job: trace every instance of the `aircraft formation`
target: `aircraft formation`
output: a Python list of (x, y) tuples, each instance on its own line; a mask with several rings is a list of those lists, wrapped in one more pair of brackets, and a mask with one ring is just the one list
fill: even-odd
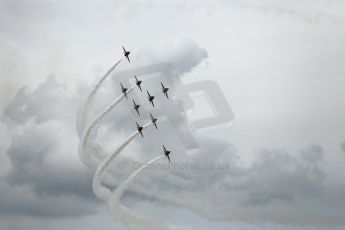
[[(163, 83), (161, 81), (161, 89), (162, 93), (166, 96), (167, 99), (169, 99), (168, 92), (169, 88), (165, 87)], [(155, 96), (151, 95), (148, 90), (147, 93), (148, 97), (148, 101), (154, 108), (154, 102)], [(136, 104), (135, 100), (133, 98), (133, 107), (136, 112), (137, 112), (138, 116), (140, 116), (140, 112), (139, 109), (141, 105), (140, 104)], [(171, 151), (167, 150), (165, 146), (163, 144), (163, 152), (166, 157), (169, 161), (170, 163), (170, 158), (169, 153), (170, 155)], [(137, 86), (142, 93), (142, 89), (141, 85), (143, 81), (139, 79), (134, 75), (135, 80)], [(124, 55), (130, 64), (130, 60), (129, 56), (131, 52), (126, 50), (124, 46), (123, 47), (123, 53)], [(122, 83), (120, 83), (122, 93), (123, 93), (126, 98), (127, 99), (128, 99), (128, 95), (127, 94), (128, 88), (124, 87)], [(156, 123), (158, 119), (156, 118), (155, 118), (150, 112), (150, 116), (152, 124), (154, 125), (157, 130), (158, 128)], [(143, 138), (143, 131), (144, 127), (139, 125), (137, 121), (136, 123), (137, 127), (137, 130)]]

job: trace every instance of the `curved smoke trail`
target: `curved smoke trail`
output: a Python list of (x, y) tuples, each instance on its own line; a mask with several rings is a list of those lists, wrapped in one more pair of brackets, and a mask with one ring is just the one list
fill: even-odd
[(119, 200), (123, 194), (126, 189), (132, 184), (134, 178), (138, 175), (145, 169), (149, 166), (151, 165), (158, 160), (164, 157), (166, 155), (159, 155), (151, 160), (145, 164), (141, 165), (141, 167), (133, 173), (122, 183), (121, 183), (113, 193), (113, 198), (112, 196), (111, 200)]
[(130, 209), (120, 204), (120, 199), (123, 194), (133, 182), (135, 178), (141, 174), (146, 168), (165, 156), (166, 155), (159, 155), (143, 165), (133, 173), (123, 182), (115, 189), (108, 200), (108, 207), (111, 213), (115, 216), (120, 217), (120, 220), (124, 222), (125, 224), (133, 229), (149, 229), (172, 230), (186, 230), (191, 228), (184, 226), (177, 226), (171, 225), (165, 221), (159, 221), (155, 219), (132, 212)]
[[(83, 135), (79, 150), (80, 157), (83, 163), (88, 166), (92, 168), (94, 168), (96, 165), (90, 161), (91, 155), (90, 151), (85, 151), (90, 136), (93, 130), (96, 126), (100, 124), (100, 123), (116, 106), (125, 96), (123, 93), (122, 95), (115, 99), (104, 111), (100, 113), (97, 117), (90, 125), (86, 130), (85, 134)], [(127, 94), (128, 94), (134, 89), (136, 85), (134, 85), (128, 89)]]
[[(165, 229), (169, 230), (174, 229), (190, 229), (184, 227), (168, 225), (164, 222), (160, 222), (145, 216), (141, 216), (134, 213), (126, 207), (120, 204), (120, 199), (125, 190), (131, 185), (135, 177), (139, 175), (143, 170), (156, 161), (162, 158), (165, 155), (161, 155), (153, 159), (141, 167), (132, 174), (112, 192), (107, 188), (102, 185), (101, 176), (114, 160), (117, 155), (140, 133), (137, 131), (131, 134), (113, 153), (108, 156), (100, 163), (98, 168), (96, 163), (89, 160), (92, 156), (90, 151), (85, 151), (92, 132), (101, 122), (116, 106), (124, 97), (126, 95), (122, 95), (117, 98), (101, 113), (97, 117), (87, 128), (85, 132), (86, 118), (87, 114), (89, 111), (95, 95), (102, 84), (110, 74), (123, 59), (122, 57), (118, 62), (113, 65), (97, 83), (87, 98), (86, 102), (77, 115), (77, 130), (78, 134), (81, 139), (81, 142), (79, 146), (79, 153), (81, 161), (89, 168), (93, 168), (97, 167), (92, 183), (93, 190), (97, 197), (108, 202), (109, 210), (128, 226), (134, 229)], [(128, 89), (129, 94), (135, 87), (135, 85)], [(144, 129), (153, 124), (149, 123), (143, 126)]]
[[(109, 197), (111, 192), (108, 188), (102, 186), (101, 183), (101, 177), (104, 172), (109, 166), (118, 154), (136, 137), (139, 133), (140, 132), (136, 131), (130, 135), (114, 152), (106, 157), (100, 164), (97, 168), (95, 174), (93, 178), (92, 185), (93, 190), (97, 197), (103, 200), (108, 200)], [(153, 124), (152, 123), (148, 123), (143, 126), (143, 130), (149, 126)]]
[(102, 84), (110, 74), (120, 63), (123, 59), (125, 57), (123, 57), (113, 65), (102, 77), (97, 83), (91, 92), (88, 96), (86, 101), (84, 105), (78, 115), (77, 130), (80, 136), (82, 134), (85, 126), (86, 120), (86, 115), (88, 112), (90, 108), (95, 95)]
[[(92, 183), (93, 190), (97, 197), (103, 200), (107, 201), (110, 212), (118, 218), (129, 227), (133, 229), (150, 229), (173, 230), (189, 230), (190, 228), (186, 227), (170, 225), (168, 223), (160, 221), (137, 214), (133, 212), (125, 206), (121, 205), (119, 201), (123, 193), (131, 184), (135, 177), (139, 175), (143, 170), (165, 155), (161, 155), (153, 159), (129, 176), (112, 194), (110, 190), (101, 184), (101, 176), (115, 159), (118, 154), (140, 133), (135, 131), (110, 155), (105, 158), (99, 165), (96, 170)], [(94, 167), (90, 163), (89, 158), (92, 156), (87, 152), (85, 158), (85, 151), (84, 151), (93, 128), (97, 126), (104, 118), (108, 114), (114, 109), (124, 96), (124, 95), (119, 97), (100, 114), (88, 128), (82, 140), (80, 149), (81, 157), (84, 161), (82, 162), (90, 168)], [(143, 130), (152, 125), (151, 121), (143, 126)], [(130, 93), (136, 86), (132, 86), (129, 90)]]

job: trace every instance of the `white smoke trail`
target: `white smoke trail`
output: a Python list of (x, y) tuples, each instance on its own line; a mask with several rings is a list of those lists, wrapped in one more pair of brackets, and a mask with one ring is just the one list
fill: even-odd
[[(107, 202), (110, 212), (121, 220), (128, 227), (132, 229), (149, 229), (172, 230), (190, 230), (190, 227), (169, 225), (168, 223), (160, 221), (133, 213), (133, 212), (119, 202), (120, 198), (124, 192), (131, 184), (135, 177), (139, 175), (143, 170), (165, 155), (160, 155), (147, 163), (127, 178), (112, 194), (110, 190), (101, 184), (101, 177), (106, 170), (115, 159), (118, 154), (140, 133), (136, 131), (129, 136), (114, 152), (114, 153), (106, 157), (97, 168), (92, 183), (93, 190), (97, 197)], [(118, 98), (100, 114), (88, 128), (85, 134), (80, 147), (81, 153), (81, 157), (85, 157), (83, 163), (90, 167), (94, 167), (89, 160), (91, 156), (90, 154), (84, 151), (89, 137), (94, 127), (95, 127), (103, 120), (106, 115), (110, 113), (124, 96), (123, 95)], [(143, 130), (152, 124), (151, 122), (144, 125)], [(128, 92), (129, 92), (135, 88), (133, 85)]]
[[(81, 143), (79, 147), (79, 151), (80, 157), (83, 163), (89, 167), (91, 168), (95, 168), (96, 166), (95, 164), (90, 161), (91, 156), (91, 152), (89, 151), (85, 151), (88, 143), (89, 138), (93, 130), (96, 126), (100, 124), (100, 123), (116, 106), (125, 96), (123, 93), (122, 95), (115, 99), (104, 111), (100, 113), (97, 117), (90, 125), (86, 130), (85, 134), (83, 136)], [(135, 85), (134, 85), (128, 89), (127, 94), (128, 94), (137, 86)]]
[(128, 226), (132, 229), (148, 229), (171, 230), (185, 230), (191, 228), (184, 226), (177, 226), (171, 225), (165, 221), (159, 221), (156, 219), (150, 218), (146, 216), (140, 215), (131, 211), (131, 210), (124, 206), (120, 204), (120, 199), (123, 194), (133, 182), (135, 178), (141, 174), (146, 168), (165, 156), (166, 155), (159, 155), (145, 164), (144, 164), (127, 178), (127, 179), (116, 188), (108, 199), (108, 207), (111, 213), (118, 218)]
[(119, 186), (117, 188), (114, 192), (113, 195), (112, 200), (119, 200), (123, 194), (126, 189), (131, 185), (134, 178), (138, 175), (145, 169), (149, 166), (151, 165), (158, 160), (164, 157), (166, 155), (159, 155), (145, 164), (141, 165), (141, 167), (132, 174)]
[[(117, 155), (140, 133), (137, 131), (131, 134), (114, 152), (108, 156), (100, 163), (98, 167), (96, 162), (91, 161), (91, 151), (87, 151), (88, 142), (93, 131), (102, 121), (116, 106), (124, 97), (126, 95), (122, 95), (117, 98), (104, 110), (96, 118), (85, 130), (86, 122), (86, 118), (93, 101), (95, 95), (102, 84), (110, 74), (123, 59), (122, 57), (118, 62), (113, 65), (98, 82), (87, 98), (86, 102), (77, 115), (77, 130), (78, 134), (81, 139), (81, 142), (79, 146), (79, 153), (81, 161), (89, 168), (93, 168), (97, 167), (92, 184), (93, 190), (97, 197), (107, 202), (110, 210), (114, 214), (129, 227), (135, 229), (153, 229), (180, 230), (191, 229), (178, 226), (167, 225), (167, 223), (158, 221), (147, 217), (138, 215), (134, 213), (126, 207), (120, 204), (119, 200), (126, 189), (131, 185), (134, 178), (140, 174), (147, 167), (164, 156), (163, 154), (153, 159), (141, 167), (132, 174), (121, 184), (118, 187), (113, 193), (107, 188), (102, 185), (102, 175), (114, 160)], [(135, 85), (128, 89), (127, 93), (130, 93), (135, 87)], [(149, 123), (143, 126), (143, 130), (153, 124)]]
[[(110, 194), (110, 190), (107, 188), (102, 186), (101, 183), (101, 177), (104, 172), (109, 166), (118, 154), (136, 137), (139, 133), (140, 132), (136, 131), (130, 135), (114, 152), (106, 157), (97, 168), (94, 176), (92, 184), (93, 190), (97, 197), (103, 200), (108, 200)], [(143, 126), (143, 130), (152, 125), (152, 123), (148, 123)]]
[(81, 136), (85, 127), (86, 120), (86, 116), (91, 106), (95, 95), (102, 84), (107, 78), (110, 74), (120, 63), (123, 59), (125, 57), (123, 57), (113, 65), (102, 77), (97, 83), (91, 92), (88, 96), (86, 101), (84, 105), (80, 111), (78, 115), (77, 130), (80, 136)]

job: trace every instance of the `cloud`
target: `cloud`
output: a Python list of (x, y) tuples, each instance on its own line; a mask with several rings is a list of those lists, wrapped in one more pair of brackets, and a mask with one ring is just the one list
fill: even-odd
[(141, 49), (138, 53), (137, 58), (140, 63), (148, 63), (148, 62), (156, 64), (157, 63), (167, 62), (173, 64), (175, 70), (181, 75), (185, 74), (191, 71), (195, 67), (199, 65), (202, 61), (208, 58), (208, 52), (203, 48), (199, 44), (192, 40), (185, 40), (177, 45), (153, 45), (147, 46)]
[(0, 212), (1, 216), (25, 216), (56, 217), (66, 217), (87, 215), (95, 213), (95, 202), (88, 202), (83, 199), (77, 197), (69, 196), (56, 197), (46, 196), (39, 196), (27, 186), (11, 186), (1, 180), (0, 183), (0, 194), (2, 198), (0, 202)]
[[(325, 154), (321, 146), (313, 145), (301, 151), (298, 156), (294, 156), (283, 150), (263, 149), (251, 166), (245, 167), (241, 164), (235, 150), (231, 145), (210, 139), (203, 139), (198, 143), (201, 143), (201, 153), (190, 156), (185, 156), (174, 152), (171, 156), (176, 164), (183, 164), (187, 162), (201, 165), (212, 164), (216, 165), (225, 161), (230, 162), (230, 169), (220, 169), (208, 170), (175, 168), (169, 169), (156, 167), (145, 172), (125, 195), (125, 203), (131, 207), (137, 207), (139, 203), (144, 203), (149, 199), (156, 205), (158, 212), (152, 211), (152, 215), (164, 218), (164, 211), (161, 217), (161, 205), (168, 209), (173, 207), (189, 209), (207, 219), (221, 221), (239, 221), (256, 223), (264, 221), (278, 224), (322, 226), (344, 225), (345, 210), (339, 202), (342, 198), (337, 187), (328, 185), (325, 181), (327, 174), (324, 169), (325, 163), (324, 158)], [(119, 163), (114, 165), (114, 171), (119, 174), (115, 168), (122, 164), (122, 171), (128, 172), (124, 168), (128, 168), (135, 163), (122, 159)], [(167, 163), (161, 162), (160, 167)], [(114, 184), (118, 182), (109, 180)], [(333, 212), (332, 216), (327, 214)]]
[(19, 125), (27, 122), (31, 119), (33, 119), (38, 123), (45, 122), (51, 120), (61, 120), (73, 124), (73, 120), (76, 113), (75, 105), (80, 104), (81, 98), (67, 96), (65, 87), (57, 82), (54, 75), (52, 73), (51, 75), (32, 92), (31, 92), (25, 87), (21, 88), (16, 94), (12, 102), (4, 109), (4, 117), (8, 118)]
[(7, 181), (13, 185), (29, 185), (37, 193), (50, 196), (73, 195), (84, 197), (92, 198), (93, 196), (90, 185), (90, 181), (92, 174), (78, 162), (78, 157), (76, 153), (78, 139), (72, 131), (71, 133), (71, 128), (64, 123), (56, 121), (49, 121), (42, 124), (38, 124), (31, 128), (26, 129), (22, 134), (15, 136), (12, 144), (7, 152), (13, 167), (7, 175)]
[(91, 184), (92, 173), (80, 164), (77, 153), (78, 141), (75, 129), (76, 106), (80, 101), (79, 97), (70, 97), (65, 94), (64, 86), (56, 82), (52, 75), (35, 90), (31, 92), (24, 88), (20, 89), (13, 100), (6, 108), (2, 120), (6, 125), (14, 131), (7, 153), (11, 165), (8, 172), (1, 182), (2, 186), (0, 190), (4, 201), (1, 212), (5, 214), (14, 214), (46, 216), (61, 216), (82, 215), (94, 213), (97, 203), (92, 193)]
[[(158, 216), (181, 209), (191, 211), (209, 220), (224, 221), (242, 221), (255, 223), (265, 221), (282, 224), (297, 225), (327, 226), (344, 224), (345, 209), (341, 204), (345, 190), (341, 188), (336, 188), (326, 183), (327, 175), (324, 149), (318, 145), (313, 145), (303, 150), (296, 156), (284, 150), (263, 148), (250, 166), (243, 166), (235, 146), (230, 143), (200, 136), (196, 137), (201, 149), (197, 154), (187, 154), (174, 142), (169, 140), (169, 136), (163, 128), (158, 131), (151, 129), (145, 130), (145, 138), (137, 140), (135, 148), (130, 145), (114, 163), (111, 171), (106, 174), (104, 179), (109, 186), (115, 187), (134, 170), (132, 166), (136, 162), (145, 162), (161, 153), (161, 143), (166, 143), (172, 151), (171, 158), (177, 164), (220, 165), (225, 162), (230, 164), (230, 169), (189, 169), (183, 168), (159, 169), (150, 169), (140, 176), (123, 198), (123, 203), (138, 211), (147, 211), (152, 204), (156, 208), (149, 214)], [(19, 90), (14, 99), (6, 108), (2, 122), (15, 131), (7, 152), (11, 165), (5, 179), (1, 181), (0, 192), (3, 196), (0, 212), (4, 215), (29, 215), (47, 217), (80, 216), (94, 213), (99, 204), (91, 192), (91, 182), (92, 172), (81, 165), (77, 155), (78, 139), (75, 126), (76, 112), (86, 91), (85, 86), (80, 86), (80, 90), (68, 97), (65, 93), (64, 86), (55, 81), (55, 77), (51, 76), (31, 93), (25, 89)], [(165, 60), (174, 60), (175, 66), (182, 75), (191, 70), (208, 56), (198, 44), (186, 42), (174, 51), (167, 50)], [(125, 113), (116, 111), (106, 120), (103, 127), (94, 136), (100, 139), (94, 143), (103, 145), (102, 137), (109, 133), (116, 133), (107, 137), (113, 147), (125, 136), (135, 129), (134, 120)], [(115, 96), (108, 91), (109, 85), (98, 97), (97, 109), (106, 101), (110, 101)], [(179, 126), (184, 120), (171, 121), (172, 125)], [(189, 59), (188, 54), (193, 58), (187, 63), (180, 61)], [(152, 60), (160, 59), (159, 54), (155, 54)], [(115, 139), (116, 134), (122, 138)], [(133, 149), (139, 152), (133, 154)], [(158, 125), (164, 127), (163, 122)]]

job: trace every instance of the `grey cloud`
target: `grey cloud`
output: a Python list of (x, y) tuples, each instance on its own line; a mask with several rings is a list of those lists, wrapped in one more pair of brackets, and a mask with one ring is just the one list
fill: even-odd
[(323, 159), (323, 153), (320, 146), (311, 146), (310, 148), (302, 151), (300, 159), (292, 157), (287, 153), (283, 151), (261, 150), (260, 157), (245, 174), (246, 178), (245, 185), (249, 195), (246, 204), (263, 205), (267, 205), (276, 200), (280, 200), (284, 202), (292, 202), (299, 196), (304, 196), (304, 197), (321, 195), (322, 189), (323, 188), (322, 183), (326, 177), (322, 167), (317, 163)]
[[(90, 182), (91, 181), (92, 173), (78, 164), (61, 161), (54, 162), (49, 162), (48, 158), (53, 154), (62, 155), (61, 157), (66, 157), (66, 153), (63, 156), (59, 146), (69, 144), (69, 143), (57, 139), (53, 132), (59, 132), (65, 128), (63, 123), (50, 123), (48, 124), (38, 125), (25, 131), (20, 135), (14, 137), (14, 141), (7, 152), (13, 166), (7, 176), (7, 181), (13, 185), (30, 185), (36, 193), (50, 196), (73, 195), (84, 197), (93, 198)], [(77, 144), (72, 146), (74, 146), (68, 154), (76, 155)], [(74, 138), (71, 136), (65, 138)], [(53, 157), (57, 159), (60, 157)]]
[(0, 194), (2, 199), (0, 201), (0, 213), (2, 216), (21, 215), (30, 216), (53, 217), (65, 217), (86, 215), (91, 214), (95, 212), (94, 208), (95, 204), (94, 202), (87, 202), (77, 197), (69, 196), (71, 197), (66, 197), (62, 196), (58, 197), (53, 197), (39, 196), (31, 191), (30, 187), (22, 186), (11, 186), (4, 182), (5, 181), (0, 181)]
[(3, 185), (1, 189), (4, 199), (1, 211), (4, 215), (9, 214), (48, 216), (54, 217), (83, 215), (93, 213), (98, 204), (92, 193), (91, 184), (92, 173), (80, 164), (77, 154), (78, 140), (75, 129), (76, 106), (81, 102), (79, 96), (70, 97), (66, 95), (63, 85), (57, 83), (53, 76), (49, 76), (35, 91), (30, 92), (24, 88), (19, 90), (12, 102), (6, 108), (2, 120), (9, 127), (15, 130), (11, 143), (7, 151), (11, 166), (7, 174), (2, 181)]
[[(326, 186), (325, 181), (327, 175), (323, 167), (325, 166), (324, 153), (321, 146), (313, 145), (301, 151), (299, 156), (293, 156), (283, 150), (261, 149), (260, 154), (251, 166), (243, 167), (238, 159), (236, 151), (231, 145), (210, 139), (201, 139), (201, 153), (189, 156), (173, 152), (172, 156), (174, 163), (214, 163), (227, 161), (231, 163), (231, 168), (227, 170), (164, 169), (153, 169), (147, 170), (125, 195), (124, 202), (131, 207), (135, 207), (135, 203), (149, 199), (158, 206), (164, 205), (168, 207), (177, 207), (189, 209), (205, 218), (212, 220), (256, 222), (267, 221), (280, 224), (297, 225), (326, 226), (344, 225), (345, 210), (341, 204), (342, 197), (339, 192), (339, 188)], [(119, 163), (114, 164), (114, 170), (118, 178), (125, 177), (122, 173), (128, 174), (130, 169), (120, 172), (115, 168), (120, 165), (131, 165), (129, 160), (121, 159)], [(112, 181), (108, 177), (109, 183), (116, 184), (122, 179)], [(143, 152), (148, 152), (145, 146)], [(159, 215), (158, 212), (151, 215)], [(330, 211), (333, 215), (329, 216)]]

